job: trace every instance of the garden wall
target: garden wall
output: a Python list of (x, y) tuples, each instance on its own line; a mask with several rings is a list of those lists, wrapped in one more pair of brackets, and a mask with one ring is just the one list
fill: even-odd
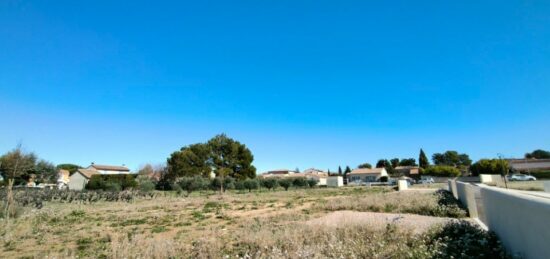
[(550, 195), (540, 192), (529, 192), (504, 189), (478, 184), (450, 181), (449, 186), (455, 188), (458, 199), (468, 208), (472, 217), (477, 218), (486, 225), (488, 229), (495, 232), (509, 251), (525, 258), (547, 258), (550, 253), (550, 246), (547, 244), (550, 239), (550, 224), (547, 223), (550, 216)]

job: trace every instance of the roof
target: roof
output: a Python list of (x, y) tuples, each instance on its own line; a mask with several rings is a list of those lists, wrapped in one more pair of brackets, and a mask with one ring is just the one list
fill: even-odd
[(416, 166), (398, 166), (394, 168), (397, 170), (403, 170), (408, 169), (406, 170), (413, 169), (417, 169), (420, 167)]
[(123, 166), (120, 166), (104, 165), (93, 164), (88, 168), (92, 167), (98, 170), (115, 171), (130, 171), (127, 167)]
[(263, 174), (294, 174), (297, 173), (291, 170), (283, 169), (279, 169), (277, 170), (272, 170), (265, 173)]
[(94, 170), (86, 169), (79, 169), (78, 168), (77, 173), (79, 173), (85, 177), (89, 179), (89, 177), (90, 179), (93, 175), (98, 174), (100, 173)]
[(546, 169), (550, 169), (550, 159), (510, 159), (508, 161), (510, 165), (513, 169), (520, 170), (529, 170)]
[(385, 170), (385, 168), (371, 168), (373, 169), (365, 168), (357, 168), (359, 169), (355, 169), (350, 173), (347, 175), (358, 174), (378, 174), (382, 173), (383, 170)]

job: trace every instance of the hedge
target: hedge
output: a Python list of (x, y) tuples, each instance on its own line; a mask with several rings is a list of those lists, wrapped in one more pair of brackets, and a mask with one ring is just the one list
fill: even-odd
[(457, 177), (461, 175), (461, 174), (460, 170), (454, 167), (450, 166), (432, 166), (424, 170), (424, 175), (438, 176), (445, 177)]
[(93, 175), (90, 180), (86, 185), (86, 189), (93, 190), (105, 190), (116, 191), (130, 189), (128, 188), (133, 188), (137, 186), (136, 177), (138, 175), (130, 174), (119, 174), (117, 175)]

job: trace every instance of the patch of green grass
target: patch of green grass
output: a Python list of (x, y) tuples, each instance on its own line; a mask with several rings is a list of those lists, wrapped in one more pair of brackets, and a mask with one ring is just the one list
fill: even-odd
[(193, 211), (192, 214), (193, 218), (198, 221), (200, 221), (206, 219), (206, 214), (205, 216), (202, 212), (198, 211)]
[(151, 230), (152, 233), (159, 233), (167, 231), (167, 228), (164, 226), (154, 226)]

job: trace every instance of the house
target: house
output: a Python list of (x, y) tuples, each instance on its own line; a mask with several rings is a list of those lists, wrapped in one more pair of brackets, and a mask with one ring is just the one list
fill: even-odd
[(287, 177), (298, 173), (296, 172), (291, 170), (283, 169), (279, 169), (277, 170), (273, 170), (263, 173), (259, 176), (260, 178), (279, 177)]
[(550, 159), (507, 159), (509, 165), (513, 172), (522, 172), (527, 173), (535, 171), (550, 170)]
[(70, 178), (70, 173), (68, 170), (60, 169), (58, 170), (58, 174), (57, 185), (58, 189), (65, 189), (67, 186), (69, 182)]
[(68, 188), (71, 190), (79, 190), (77, 191), (83, 190), (93, 175), (99, 174), (101, 173), (97, 171), (92, 169), (78, 169), (76, 172), (71, 175), (68, 184)]
[(420, 168), (417, 166), (399, 166), (395, 167), (396, 172), (400, 175), (409, 177), (413, 178), (417, 178), (420, 177)]
[(83, 190), (88, 182), (92, 176), (97, 174), (104, 175), (130, 174), (130, 170), (124, 166), (99, 165), (92, 163), (88, 168), (84, 169), (79, 169), (74, 173), (70, 176), (69, 181), (67, 185), (70, 190)]
[(384, 177), (388, 178), (388, 174), (385, 168), (375, 168), (371, 169), (367, 168), (358, 168), (347, 174), (348, 184), (359, 184), (363, 183), (376, 182), (380, 181), (382, 177)]
[(94, 170), (100, 173), (101, 174), (129, 174), (130, 170), (126, 167), (124, 165), (120, 166), (104, 165), (98, 165), (94, 163), (93, 163), (86, 169), (90, 170)]

